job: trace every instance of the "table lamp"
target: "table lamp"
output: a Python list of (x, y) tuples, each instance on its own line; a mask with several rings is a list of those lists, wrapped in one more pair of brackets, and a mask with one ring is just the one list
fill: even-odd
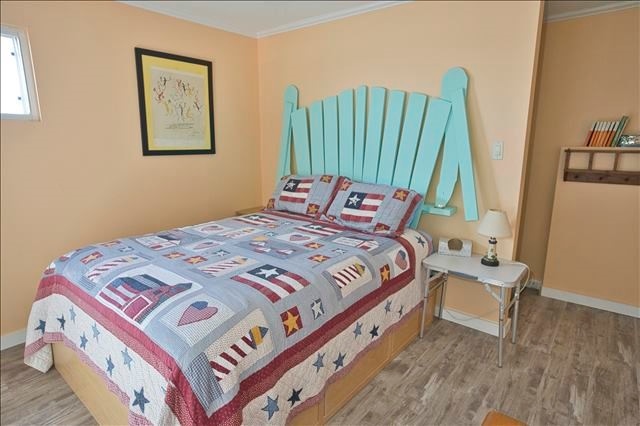
[(489, 237), (489, 245), (487, 253), (481, 260), (481, 264), (488, 266), (498, 266), (499, 262), (496, 249), (497, 242), (496, 238), (511, 237), (511, 230), (507, 216), (505, 212), (500, 210), (491, 209), (487, 211), (476, 231), (481, 235)]

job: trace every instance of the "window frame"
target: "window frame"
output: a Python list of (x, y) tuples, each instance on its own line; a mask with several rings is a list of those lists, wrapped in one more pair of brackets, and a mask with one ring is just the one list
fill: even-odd
[(0, 120), (15, 120), (40, 121), (41, 117), (32, 58), (31, 53), (29, 38), (26, 30), (6, 24), (0, 24), (0, 34), (4, 36), (14, 37), (18, 41), (18, 45), (20, 53), (20, 58), (22, 65), (23, 76), (27, 92), (28, 101), (30, 110), (29, 114), (20, 114), (0, 113)]

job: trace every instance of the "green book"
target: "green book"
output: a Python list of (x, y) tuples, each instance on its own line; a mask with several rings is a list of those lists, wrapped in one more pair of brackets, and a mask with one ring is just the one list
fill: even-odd
[(611, 143), (611, 146), (614, 147), (618, 146), (620, 137), (629, 119), (629, 117), (625, 115), (620, 119), (620, 123)]

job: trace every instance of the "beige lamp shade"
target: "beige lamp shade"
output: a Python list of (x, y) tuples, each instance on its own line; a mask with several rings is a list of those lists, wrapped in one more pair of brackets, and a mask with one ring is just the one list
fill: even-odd
[(500, 210), (489, 209), (483, 218), (478, 228), (477, 232), (482, 235), (490, 237), (500, 238), (509, 237), (511, 236), (511, 228), (506, 213)]

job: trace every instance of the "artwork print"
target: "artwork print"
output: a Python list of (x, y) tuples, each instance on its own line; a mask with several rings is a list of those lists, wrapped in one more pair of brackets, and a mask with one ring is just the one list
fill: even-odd
[(212, 62), (138, 48), (135, 48), (141, 121), (143, 155), (202, 154), (215, 154), (213, 113), (212, 74)]

